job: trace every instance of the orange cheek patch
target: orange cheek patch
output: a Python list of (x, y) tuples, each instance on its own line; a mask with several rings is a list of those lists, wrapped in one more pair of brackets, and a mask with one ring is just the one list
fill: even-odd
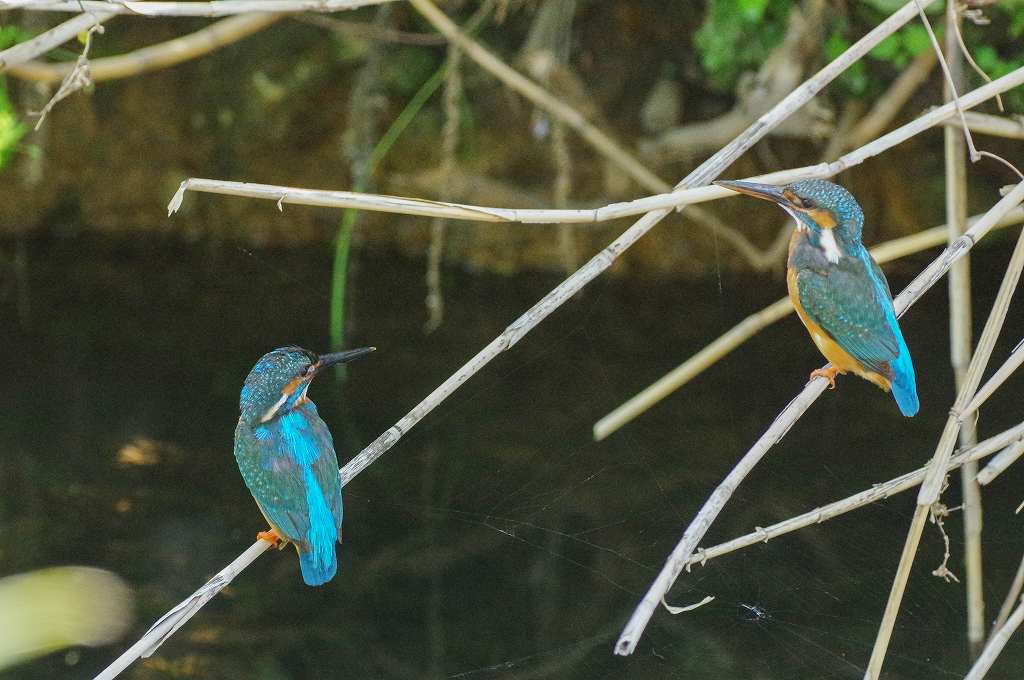
[(818, 208), (816, 209), (808, 210), (807, 213), (821, 228), (827, 229), (831, 229), (835, 227), (837, 223), (832, 212), (828, 210)]
[(302, 377), (298, 377), (291, 380), (282, 390), (282, 395), (290, 395), (299, 387), (302, 382)]

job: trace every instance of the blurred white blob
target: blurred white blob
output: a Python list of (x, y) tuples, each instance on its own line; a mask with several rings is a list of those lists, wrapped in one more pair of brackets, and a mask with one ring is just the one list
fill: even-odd
[(113, 642), (125, 632), (132, 616), (132, 598), (128, 586), (115, 574), (101, 569), (82, 567), (57, 567), (30, 572), (0, 579), (0, 659), (0, 670), (69, 646), (97, 646)]

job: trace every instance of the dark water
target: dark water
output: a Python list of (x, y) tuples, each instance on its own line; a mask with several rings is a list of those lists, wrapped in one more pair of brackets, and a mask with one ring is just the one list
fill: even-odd
[[(472, 380), (345, 489), (345, 534), (339, 577), (322, 589), (304, 587), (293, 551), (266, 553), (149, 660), (136, 663), (123, 677), (263, 678), (861, 678), (913, 508), (911, 493), (717, 560), (680, 578), (670, 600), (681, 605), (713, 593), (715, 602), (677, 618), (659, 610), (633, 658), (610, 655), (617, 634), (685, 526), (712, 488), (802, 385), (820, 359), (795, 318), (779, 323), (605, 443), (593, 443), (589, 429), (595, 420), (758, 307), (783, 295), (783, 283), (770, 277), (738, 278), (724, 272), (701, 282), (601, 279)], [(92, 677), (170, 608), (241, 552), (264, 526), (230, 455), (238, 389), (251, 364), (267, 349), (288, 343), (325, 348), (329, 260), (321, 251), (254, 253), (232, 246), (135, 245), (56, 237), (28, 244), (27, 315), (18, 320), (10, 270), (4, 271), (4, 370), (0, 373), (1, 575), (61, 564), (97, 565), (120, 573), (137, 594), (136, 620), (127, 638), (113, 647), (59, 653), (7, 672), (3, 678)], [(923, 408), (917, 419), (902, 419), (890, 397), (851, 377), (819, 401), (737, 492), (703, 544), (713, 544), (843, 497), (923, 464), (933, 450), (952, 395), (943, 283), (906, 317), (904, 327), (918, 366)], [(439, 332), (424, 336), (422, 263), (361, 254), (354, 265), (351, 345), (376, 344), (380, 352), (354, 366), (343, 389), (324, 379), (311, 390), (345, 460), (395, 421), (560, 279), (546, 274), (507, 278), (450, 271), (445, 274), (447, 318)], [(885, 669), (892, 678), (960, 678), (966, 669), (963, 588), (929, 575), (942, 559), (942, 537), (928, 526)], [(985, 587), (990, 619), (994, 617), (1024, 548), (1016, 515), (1024, 475), (1013, 469), (985, 490)], [(1002, 235), (976, 257), (978, 316), (984, 320), (1012, 242)], [(1021, 421), (1020, 376), (982, 414), (982, 437)], [(992, 677), (1017, 677), (1024, 655), (1020, 637), (1006, 649)], [(999, 363), (1024, 332), (1019, 300), (992, 361)], [(960, 514), (948, 519), (953, 572), (962, 576)], [(917, 259), (891, 275), (896, 290), (925, 262)], [(121, 463), (127, 452), (144, 452), (144, 465)], [(950, 507), (959, 503), (956, 485), (945, 496)]]

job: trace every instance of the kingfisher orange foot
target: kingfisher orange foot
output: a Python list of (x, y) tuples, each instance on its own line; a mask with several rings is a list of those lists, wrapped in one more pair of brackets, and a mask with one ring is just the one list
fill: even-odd
[(281, 538), (272, 528), (266, 531), (257, 532), (257, 540), (263, 540), (271, 543), (271, 546), (281, 550), (287, 542), (286, 540)]
[(840, 371), (838, 367), (834, 366), (823, 369), (816, 369), (811, 372), (809, 378), (812, 380), (817, 377), (825, 377), (829, 382), (829, 389), (835, 389), (835, 379), (837, 374), (843, 374), (844, 372)]

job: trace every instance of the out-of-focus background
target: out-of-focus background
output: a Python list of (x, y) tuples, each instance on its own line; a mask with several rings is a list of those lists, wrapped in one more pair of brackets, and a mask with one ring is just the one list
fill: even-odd
[[(78, 636), (51, 641), (51, 653), (0, 671), (1, 678), (92, 677), (169, 609), (246, 548), (264, 525), (231, 456), (239, 387), (256, 358), (276, 345), (380, 347), (340, 380), (320, 379), (311, 390), (345, 463), (631, 222), (578, 225), (489, 224), (318, 208), (190, 192), (173, 218), (165, 208), (182, 179), (200, 177), (322, 189), (359, 190), (502, 207), (594, 207), (655, 193), (463, 53), (452, 62), (447, 42), (411, 4), (396, 2), (344, 12), (292, 14), (202, 57), (146, 71), (136, 50), (192, 34), (225, 19), (118, 16), (0, 79), (0, 393), (0, 577), (66, 564), (103, 568), (127, 583), (135, 607), (96, 607), (129, 627), (117, 642)], [(717, 597), (698, 611), (673, 617), (660, 610), (633, 657), (612, 657), (616, 635), (702, 501), (823, 361), (794, 316), (769, 327), (648, 412), (599, 443), (591, 436), (593, 423), (739, 322), (784, 295), (786, 221), (780, 211), (746, 199), (697, 206), (665, 220), (587, 288), (470, 381), (346, 488), (345, 536), (337, 579), (321, 589), (304, 587), (292, 551), (265, 554), (152, 656), (125, 671), (126, 678), (663, 678), (862, 678), (913, 509), (913, 492), (693, 568), (669, 594), (672, 605)], [(442, 3), (449, 17), (495, 55), (570, 105), (670, 186), (898, 7), (898, 1), (500, 1)], [(737, 492), (702, 544), (708, 546), (831, 502), (923, 465), (931, 455), (955, 394), (950, 359), (948, 298), (944, 279), (901, 321), (917, 367), (922, 413), (902, 419), (890, 396), (851, 376), (817, 402)], [(922, 23), (912, 20), (726, 171), (731, 179), (831, 160), (942, 102), (942, 79)], [(945, 521), (954, 583), (930, 575), (946, 553), (943, 533), (927, 527), (887, 661), (890, 678), (961, 678), (967, 669), (962, 516), (955, 510)], [(937, 127), (837, 177), (865, 208), (868, 246), (945, 223), (943, 132)], [(1020, 562), (1021, 469), (1013, 467), (984, 489), (984, 598), (992, 622)], [(994, 78), (1024, 66), (1024, 3), (1005, 0), (968, 6), (962, 37), (981, 70)], [(1019, 228), (995, 231), (971, 252), (975, 340), (988, 313)], [(997, 162), (983, 161), (967, 168), (969, 214), (986, 211), (1015, 176)], [(35, 116), (57, 92), (54, 63), (76, 61), (87, 40), (95, 84), (56, 102), (37, 132)], [(0, 49), (23, 42), (73, 15), (25, 10), (0, 11)], [(978, 428), (983, 438), (1021, 422), (1019, 375), (983, 408)], [(898, 292), (940, 251), (936, 246), (885, 267)], [(1016, 303), (992, 355), (995, 368), (1024, 336), (1024, 319)], [(974, 133), (977, 145), (1024, 166), (1022, 139)], [(1020, 127), (1024, 90), (978, 109)], [(1024, 659), (1024, 645), (1013, 639), (994, 670), (1009, 678)], [(103, 60), (127, 54), (127, 72), (110, 77)], [(865, 121), (895, 101), (891, 113), (874, 132)], [(928, 14), (944, 42), (942, 4)], [(960, 505), (957, 475), (943, 502)], [(967, 90), (984, 82), (966, 67)]]

